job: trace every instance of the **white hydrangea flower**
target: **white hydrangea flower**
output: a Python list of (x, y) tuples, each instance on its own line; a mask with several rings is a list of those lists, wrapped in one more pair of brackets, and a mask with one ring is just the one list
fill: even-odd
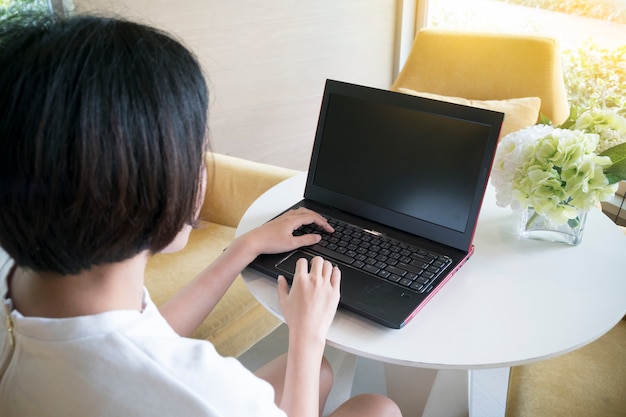
[(613, 111), (606, 109), (598, 108), (594, 108), (585, 111), (578, 116), (574, 125), (574, 129), (582, 130), (588, 133), (594, 133), (599, 135), (599, 142), (595, 151), (600, 154), (603, 151), (626, 141), (626, 119)]
[(599, 201), (605, 201), (615, 193), (618, 184), (609, 184), (603, 170), (612, 164), (610, 158), (596, 155), (596, 149), (601, 136), (588, 130), (561, 129), (546, 125), (535, 125), (510, 134), (503, 138), (497, 149), (492, 170), (491, 181), (496, 190), (497, 204), (502, 207), (510, 206), (515, 210), (532, 208), (555, 224), (563, 224), (579, 216), (579, 210), (589, 210)]

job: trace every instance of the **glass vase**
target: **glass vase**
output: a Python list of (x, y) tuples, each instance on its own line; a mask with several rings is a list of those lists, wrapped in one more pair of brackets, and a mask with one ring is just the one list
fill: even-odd
[(579, 211), (578, 216), (561, 225), (557, 225), (553, 223), (548, 219), (535, 211), (531, 206), (521, 212), (521, 219), (519, 229), (519, 233), (522, 238), (540, 240), (577, 245), (581, 243), (587, 215), (587, 211)]

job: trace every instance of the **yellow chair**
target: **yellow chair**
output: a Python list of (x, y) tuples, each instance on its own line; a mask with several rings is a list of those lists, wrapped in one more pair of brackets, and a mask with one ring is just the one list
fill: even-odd
[(456, 31), (437, 29), (422, 29), (417, 34), (406, 62), (392, 86), (392, 90), (418, 95), (452, 97), (450, 101), (469, 100), (468, 104), (502, 111), (506, 114), (503, 134), (534, 124), (537, 120), (538, 112), (527, 103), (530, 98), (539, 98), (540, 112), (557, 124), (562, 123), (569, 116), (569, 106), (563, 77), (559, 45), (554, 39), (536, 36)]
[(559, 357), (531, 364), (511, 368), (505, 412), (505, 417), (614, 417), (626, 415), (626, 320), (621, 320), (613, 329), (599, 339), (584, 347)]

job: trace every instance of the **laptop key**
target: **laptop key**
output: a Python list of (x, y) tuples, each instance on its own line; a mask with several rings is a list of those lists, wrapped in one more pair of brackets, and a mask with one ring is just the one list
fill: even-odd
[(396, 274), (391, 274), (388, 279), (393, 282), (399, 282), (402, 278), (402, 277)]
[(403, 276), (408, 272), (405, 270), (392, 265), (388, 265), (386, 269), (393, 274), (395, 274), (402, 277)]
[(391, 275), (392, 274), (388, 271), (383, 269), (384, 270), (380, 270), (377, 275), (380, 277), (385, 278), (389, 278)]
[(367, 264), (361, 269), (368, 272), (369, 272), (373, 274), (377, 274), (380, 270), (380, 269), (373, 265)]
[(396, 265), (396, 266), (400, 268), (404, 269), (410, 272), (412, 272), (418, 275), (421, 274), (422, 270), (421, 268), (410, 265), (406, 263), (401, 262)]
[(417, 267), (425, 268), (430, 265), (430, 262), (428, 261), (419, 260), (415, 259), (413, 259), (409, 262), (408, 263), (410, 264)]
[(399, 282), (399, 284), (406, 287), (409, 287), (414, 284), (413, 283), (412, 281), (405, 278), (402, 278)]
[(435, 277), (435, 273), (434, 275), (433, 273), (428, 271), (424, 271), (421, 276), (426, 279), (430, 279), (429, 280)]
[(446, 266), (449, 262), (450, 264), (450, 260), (445, 258), (439, 258), (439, 259), (433, 262), (433, 266), (440, 268)]

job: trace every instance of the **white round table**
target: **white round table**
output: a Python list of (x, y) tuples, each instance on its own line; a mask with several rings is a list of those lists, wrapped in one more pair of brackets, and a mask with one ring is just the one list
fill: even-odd
[[(626, 275), (624, 271), (626, 252), (626, 236), (599, 210), (593, 210), (588, 215), (582, 243), (576, 246), (541, 241), (520, 239), (517, 234), (518, 216), (509, 209), (495, 206), (495, 190), (489, 184), (474, 237), (475, 253), (463, 267), (402, 330), (389, 329), (340, 308), (328, 335), (328, 344), (346, 352), (391, 364), (411, 367), (466, 371), (472, 369), (506, 367), (532, 362), (556, 356), (582, 347), (606, 333), (626, 314)], [(237, 230), (239, 235), (267, 221), (301, 199), (306, 181), (306, 173), (302, 173), (279, 184), (264, 194), (247, 210)], [(260, 303), (281, 319), (275, 280), (248, 269), (242, 273), (247, 286)]]

